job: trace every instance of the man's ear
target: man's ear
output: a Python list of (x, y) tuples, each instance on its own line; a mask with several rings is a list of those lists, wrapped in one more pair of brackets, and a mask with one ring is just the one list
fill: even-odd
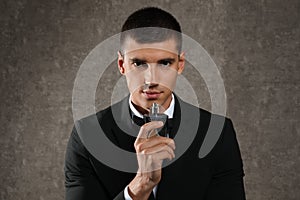
[(124, 59), (124, 58), (120, 51), (118, 51), (118, 68), (121, 74), (124, 75), (125, 74)]
[(182, 52), (181, 53), (179, 56), (178, 70), (178, 74), (181, 74), (183, 72), (185, 65), (185, 54), (186, 53)]

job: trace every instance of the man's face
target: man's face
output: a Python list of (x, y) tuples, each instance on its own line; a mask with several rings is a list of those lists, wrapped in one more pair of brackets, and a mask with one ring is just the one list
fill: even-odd
[(124, 44), (122, 55), (119, 51), (118, 66), (121, 73), (126, 76), (127, 84), (132, 97), (132, 101), (141, 113), (145, 114), (154, 102), (155, 102), (163, 106), (165, 109), (169, 107), (171, 100), (171, 95), (176, 83), (177, 75), (183, 71), (184, 67), (184, 55), (182, 52), (179, 56), (176, 44), (178, 43), (173, 39), (167, 40), (162, 42), (142, 44), (137, 42), (131, 38), (127, 38)]

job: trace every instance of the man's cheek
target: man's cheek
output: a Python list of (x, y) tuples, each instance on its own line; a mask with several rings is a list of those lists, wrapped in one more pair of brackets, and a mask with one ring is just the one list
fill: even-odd
[(140, 74), (132, 72), (130, 72), (126, 74), (126, 77), (127, 83), (130, 93), (132, 93), (139, 90), (144, 84), (144, 80), (142, 76)]
[(176, 85), (177, 72), (175, 71), (168, 71), (170, 72), (165, 72), (163, 76), (160, 77), (159, 82), (160, 85), (165, 87), (172, 91), (173, 91)]

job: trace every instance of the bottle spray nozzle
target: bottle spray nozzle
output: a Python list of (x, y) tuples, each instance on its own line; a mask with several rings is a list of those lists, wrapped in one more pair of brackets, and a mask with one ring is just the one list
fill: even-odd
[(160, 106), (156, 103), (153, 103), (153, 104), (150, 110), (150, 114), (155, 115), (156, 115), (160, 112), (159, 107)]

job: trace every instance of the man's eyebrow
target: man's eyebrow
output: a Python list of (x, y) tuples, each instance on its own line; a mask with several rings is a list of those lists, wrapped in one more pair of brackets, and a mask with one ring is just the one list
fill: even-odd
[(135, 62), (147, 63), (146, 62), (146, 60), (137, 58), (130, 58), (129, 60), (134, 63)]
[(175, 59), (173, 58), (166, 58), (158, 60), (158, 63), (166, 62), (170, 62), (171, 63), (175, 62)]

